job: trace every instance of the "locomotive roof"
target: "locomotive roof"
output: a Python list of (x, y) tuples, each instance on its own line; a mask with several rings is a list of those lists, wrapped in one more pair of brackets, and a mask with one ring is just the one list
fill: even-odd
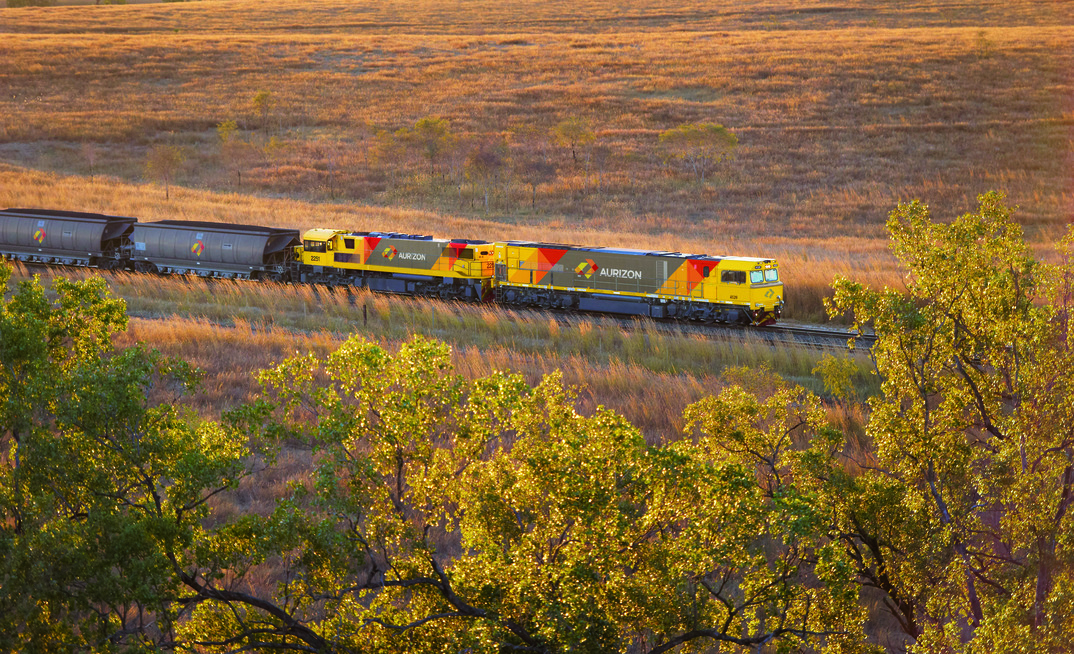
[(57, 210), (18, 208), (9, 208), (0, 211), (0, 213), (30, 217), (43, 217), (92, 222), (130, 221), (134, 223), (137, 219), (133, 217), (118, 216), (96, 213)]
[(507, 245), (518, 247), (529, 247), (563, 249), (611, 254), (622, 254), (638, 256), (649, 256), (670, 257), (686, 259), (718, 261), (731, 258), (740, 259), (736, 257), (717, 256), (704, 254), (694, 254), (666, 251), (655, 251), (626, 248), (613, 248), (594, 246), (585, 246), (539, 242), (519, 241), (505, 241)]
[(297, 229), (267, 227), (263, 226), (240, 224), (194, 221), (165, 220), (149, 223), (138, 223), (143, 226), (160, 226), (178, 228), (197, 229), (209, 231), (241, 232), (264, 235), (270, 235), (299, 234)]
[(452, 239), (439, 239), (429, 235), (421, 235), (393, 232), (367, 231), (350, 231), (326, 228), (315, 228), (307, 230), (304, 234), (304, 238), (317, 239), (330, 239), (337, 235), (360, 238), (368, 237), (407, 240), (449, 242), (454, 244), (477, 245), (485, 245), (491, 243), (485, 240), (456, 238)]

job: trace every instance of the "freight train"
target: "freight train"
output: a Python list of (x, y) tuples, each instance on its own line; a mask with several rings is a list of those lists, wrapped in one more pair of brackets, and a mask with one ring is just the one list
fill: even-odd
[(555, 309), (755, 325), (771, 324), (781, 316), (785, 297), (777, 263), (774, 259), (707, 255), (516, 241), (492, 242), (405, 234), (316, 228), (300, 235), (299, 230), (224, 223), (171, 220), (143, 223), (134, 218), (91, 213), (37, 209), (0, 209), (0, 255), (8, 259), (34, 263), (232, 279), (252, 279), (366, 288), (372, 291)]

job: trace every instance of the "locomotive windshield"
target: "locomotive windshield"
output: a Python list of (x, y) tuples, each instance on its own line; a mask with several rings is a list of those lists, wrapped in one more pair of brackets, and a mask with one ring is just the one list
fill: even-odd
[(778, 281), (778, 269), (765, 269), (765, 280), (769, 282), (773, 282)]
[(750, 280), (751, 284), (756, 284), (764, 282), (764, 273), (759, 270), (751, 270), (750, 273)]

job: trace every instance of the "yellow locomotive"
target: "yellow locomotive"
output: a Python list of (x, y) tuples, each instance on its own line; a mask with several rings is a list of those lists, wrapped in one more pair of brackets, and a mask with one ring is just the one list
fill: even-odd
[(299, 265), (295, 275), (296, 281), (334, 285), (363, 286), (375, 291), (433, 296), (442, 298), (479, 301), (492, 299), (493, 245), (485, 241), (435, 239), (431, 236), (403, 234), (391, 232), (353, 232), (329, 229), (312, 229), (305, 232), (301, 245), (295, 248), (295, 258)]
[(781, 316), (784, 297), (777, 261), (769, 259), (684, 254), (675, 252), (604, 248), (513, 241), (496, 243), (496, 300), (505, 303), (668, 318), (739, 323), (757, 325), (772, 322)]

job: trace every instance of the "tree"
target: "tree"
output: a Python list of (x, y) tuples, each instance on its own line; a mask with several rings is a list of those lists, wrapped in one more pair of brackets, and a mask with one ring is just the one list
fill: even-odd
[[(325, 638), (307, 644), (337, 651), (469, 651), (602, 652), (629, 646), (656, 654), (696, 641), (749, 647), (775, 641), (789, 645), (822, 642), (835, 651), (859, 641), (861, 614), (839, 548), (823, 548), (820, 524), (787, 482), (794, 457), (789, 446), (804, 421), (817, 425), (820, 405), (789, 386), (762, 406), (738, 389), (690, 413), (707, 436), (666, 449), (647, 447), (640, 433), (620, 416), (602, 409), (589, 418), (574, 411), (574, 398), (555, 374), (531, 390), (517, 375), (496, 374), (468, 382), (452, 371), (447, 346), (417, 336), (394, 355), (356, 336), (324, 360), (299, 356), (264, 374), (265, 400), (274, 417), (262, 430), (315, 444), (312, 486), (298, 489), (256, 533), (284, 535), (286, 596), (262, 599)], [(274, 624), (272, 632), (258, 632), (258, 647), (295, 650), (302, 644), (275, 618), (251, 605), (241, 614), (207, 604), (186, 627), (204, 642), (252, 643), (252, 624)], [(722, 443), (741, 431), (751, 440), (728, 452)]]
[(233, 119), (228, 119), (218, 124), (216, 129), (221, 144), (225, 145), (233, 140), (238, 129), (237, 122)]
[(575, 116), (562, 121), (555, 126), (552, 131), (553, 138), (557, 144), (570, 149), (573, 163), (577, 164), (578, 160), (577, 152), (578, 148), (586, 146), (594, 142), (596, 138), (587, 119)]
[(713, 167), (731, 156), (738, 143), (737, 137), (721, 125), (713, 123), (691, 123), (666, 130), (659, 135), (658, 140), (670, 157), (680, 160), (700, 182), (704, 182), (707, 174)]
[(603, 184), (605, 168), (612, 157), (612, 149), (605, 145), (598, 145), (591, 149), (591, 155), (597, 168), (598, 177), (597, 190), (599, 196), (603, 191)]
[(241, 186), (241, 175), (245, 162), (249, 160), (253, 146), (242, 139), (239, 135), (237, 121), (229, 119), (217, 124), (217, 132), (220, 145), (220, 152), (224, 167), (228, 171), (233, 171), (236, 176), (236, 185)]
[[(0, 649), (7, 651), (100, 651), (173, 646), (175, 622), (198, 595), (181, 592), (191, 564), (188, 548), (198, 539), (208, 497), (237, 479), (247, 453), (227, 432), (211, 424), (196, 425), (183, 417), (172, 401), (195, 381), (189, 366), (138, 347), (115, 353), (110, 336), (126, 327), (123, 301), (111, 298), (99, 277), (79, 282), (55, 281), (51, 300), (36, 279), (21, 282), (10, 298), (0, 301), (0, 536)], [(7, 288), (11, 270), (0, 263), (0, 288)]]
[(868, 432), (876, 444), (876, 458), (857, 476), (824, 473), (818, 492), (837, 509), (836, 529), (864, 584), (880, 590), (889, 609), (921, 651), (1059, 651), (1069, 646), (1074, 618), (1074, 526), (1070, 510), (1074, 495), (1074, 335), (1070, 324), (1073, 272), (1070, 237), (1062, 243), (1063, 262), (1045, 265), (1034, 258), (1000, 193), (980, 196), (978, 209), (946, 225), (932, 220), (927, 206), (917, 202), (899, 205), (887, 221), (895, 255), (908, 270), (906, 291), (872, 290), (845, 279), (837, 279), (830, 313), (851, 312), (857, 326), (871, 326), (878, 339), (871, 352), (882, 383), (882, 396), (871, 400)]
[(182, 149), (177, 146), (158, 144), (152, 147), (148, 155), (146, 163), (146, 171), (148, 176), (161, 182), (165, 185), (166, 199), (170, 199), (170, 185), (180, 170), (186, 158)]
[(276, 99), (270, 91), (264, 90), (259, 90), (250, 101), (254, 110), (260, 117), (262, 129), (269, 129), (269, 122), (271, 111), (276, 105)]
[(518, 174), (531, 188), (531, 209), (535, 209), (536, 205), (537, 188), (541, 185), (553, 181), (556, 177), (556, 168), (554, 164), (542, 155), (538, 154), (529, 156), (523, 159), (515, 158), (518, 162)]
[(264, 156), (271, 164), (274, 172), (278, 172), (280, 163), (283, 159), (288, 149), (288, 144), (284, 142), (276, 136), (272, 136), (262, 149)]
[(547, 132), (528, 125), (515, 126), (510, 132), (511, 154), (510, 159), (514, 166), (515, 175), (531, 188), (531, 209), (535, 209), (538, 186), (554, 180), (557, 172), (548, 152)]
[(443, 153), (452, 147), (458, 138), (450, 130), (450, 124), (446, 119), (434, 117), (425, 117), (418, 120), (412, 129), (403, 128), (397, 131), (396, 136), (399, 140), (412, 146), (420, 151), (429, 164), (431, 175), (438, 172), (437, 164)]
[(377, 130), (368, 151), (368, 158), (371, 164), (381, 169), (388, 177), (390, 181), (394, 181), (397, 170), (401, 167), (405, 156), (404, 145), (390, 132), (386, 130)]

